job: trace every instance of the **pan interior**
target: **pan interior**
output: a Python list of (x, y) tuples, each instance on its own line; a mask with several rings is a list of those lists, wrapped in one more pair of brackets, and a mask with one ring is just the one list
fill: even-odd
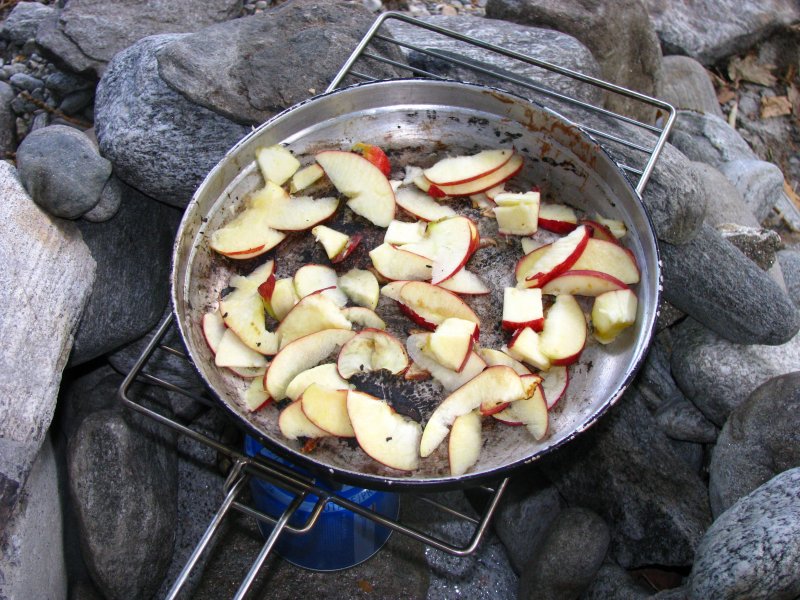
[[(656, 245), (648, 217), (629, 183), (598, 145), (557, 116), (513, 96), (480, 86), (443, 82), (406, 81), (361, 85), (322, 96), (293, 108), (260, 127), (231, 150), (200, 187), (185, 214), (176, 245), (173, 275), (173, 297), (178, 323), (191, 356), (203, 378), (229, 410), (274, 449), (306, 465), (319, 467), (345, 480), (373, 486), (416, 484), (437, 486), (472, 481), (530, 461), (581, 432), (620, 396), (644, 354), (656, 316), (659, 277)], [(478, 463), (458, 482), (449, 476), (446, 442), (413, 473), (402, 473), (382, 466), (361, 451), (353, 441), (324, 438), (310, 455), (301, 452), (302, 443), (285, 440), (277, 428), (278, 411), (274, 405), (252, 414), (245, 409), (241, 397), (247, 382), (215, 366), (199, 325), (203, 314), (214, 309), (232, 274), (247, 273), (270, 257), (277, 260), (277, 277), (291, 276), (300, 266), (313, 262), (330, 264), (310, 234), (293, 235), (266, 256), (246, 261), (233, 261), (215, 254), (208, 246), (208, 235), (236, 215), (247, 195), (264, 184), (254, 160), (255, 148), (283, 142), (305, 165), (313, 162), (313, 153), (325, 149), (347, 149), (360, 140), (385, 148), (392, 162), (394, 178), (402, 178), (406, 164), (427, 167), (446, 155), (467, 154), (494, 147), (515, 147), (525, 158), (524, 170), (513, 179), (515, 190), (539, 186), (545, 201), (565, 203), (588, 215), (598, 214), (626, 222), (629, 233), (623, 241), (634, 254), (641, 270), (641, 282), (635, 287), (640, 308), (636, 324), (607, 347), (590, 340), (578, 363), (570, 367), (570, 383), (567, 395), (551, 412), (548, 437), (536, 443), (524, 427), (508, 427), (485, 417), (482, 450)], [(482, 239), (496, 239), (497, 245), (479, 249), (468, 265), (491, 287), (491, 295), (466, 299), (482, 320), (480, 346), (499, 349), (509, 338), (500, 329), (503, 287), (515, 285), (513, 269), (522, 252), (519, 239), (498, 237), (495, 223), (461, 201), (449, 205), (478, 222)], [(368, 392), (380, 391), (399, 411), (424, 420), (446, 395), (435, 382), (406, 383), (397, 378), (376, 378)], [(361, 249), (336, 269), (340, 274), (354, 267), (364, 268), (370, 263), (366, 252), (382, 241), (383, 232), (347, 210), (340, 210), (331, 227), (366, 236)], [(412, 324), (384, 297), (376, 310), (403, 342)]]

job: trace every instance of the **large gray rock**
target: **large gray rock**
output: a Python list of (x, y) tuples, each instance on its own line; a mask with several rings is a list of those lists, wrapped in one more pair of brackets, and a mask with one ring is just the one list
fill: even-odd
[(710, 467), (709, 490), (713, 514), (717, 516), (726, 510), (740, 498), (745, 496), (777, 474), (800, 465), (800, 371), (772, 379), (758, 387), (747, 400), (732, 411), (723, 428), (714, 451)]
[(25, 137), (17, 151), (17, 164), (20, 179), (35, 202), (46, 211), (54, 216), (70, 219), (78, 218), (98, 205), (104, 187), (111, 174), (111, 163), (99, 155), (95, 146), (84, 134), (73, 128), (62, 125), (52, 125), (34, 131)]
[(181, 35), (163, 35), (145, 39), (117, 54), (98, 86), (95, 107), (95, 127), (102, 155), (113, 163), (115, 174), (131, 186), (166, 203), (183, 208), (207, 174), (231, 146), (248, 133), (249, 129), (193, 103), (167, 85), (159, 76), (155, 53), (170, 42), (180, 39)]
[(132, 3), (125, 0), (70, 0), (62, 10), (56, 12), (47, 22), (43, 23), (36, 36), (37, 43), (64, 62), (74, 72), (101, 76), (109, 62), (115, 54), (147, 36), (165, 33), (178, 33), (196, 31), (209, 25), (238, 17), (242, 7), (242, 0), (198, 0), (193, 2), (189, 11), (182, 0), (148, 0)]
[(749, 227), (758, 227), (759, 223), (746, 203), (742, 195), (729, 179), (716, 168), (704, 162), (693, 162), (692, 166), (700, 178), (702, 188), (707, 199), (705, 221), (709, 225), (716, 227), (722, 224), (732, 223)]
[[(572, 35), (588, 47), (601, 65), (603, 78), (613, 83), (650, 95), (655, 95), (661, 68), (661, 52), (657, 37), (643, 4), (638, 0), (628, 0), (624, 2), (588, 2), (584, 0), (557, 1), (549, 0), (488, 0), (486, 7), (486, 13), (488, 17), (539, 27), (546, 27)], [(653, 120), (654, 108), (614, 94), (609, 94), (605, 105), (610, 109), (649, 122)]]
[(750, 227), (728, 223), (720, 225), (716, 228), (722, 235), (724, 239), (731, 243), (764, 271), (769, 271), (775, 263), (777, 251), (782, 245), (782, 241), (778, 232), (772, 229), (759, 227)]
[(707, 114), (713, 114), (723, 119), (723, 114), (711, 79), (708, 73), (700, 63), (687, 56), (664, 56), (662, 64), (662, 74), (659, 98), (671, 104), (679, 110), (689, 110)]
[(71, 365), (77, 365), (138, 339), (151, 330), (162, 314), (168, 301), (170, 260), (175, 232), (180, 216), (179, 212), (128, 188), (118, 214), (112, 219), (103, 223), (77, 222), (98, 265), (96, 282), (76, 335)]
[[(438, 15), (423, 18), (428, 23), (492, 42), (506, 49), (524, 54), (589, 75), (599, 77), (601, 72), (599, 65), (587, 47), (566, 33), (493, 19), (462, 16), (449, 16)], [(526, 78), (553, 90), (595, 104), (602, 103), (602, 93), (598, 88), (582, 84), (571, 78), (459, 42), (448, 37), (432, 34), (427, 30), (400, 22), (388, 21), (387, 26), (396, 39), (427, 49), (432, 49), (442, 53), (452, 53), (491, 67), (506, 75), (513, 75)], [(496, 79), (417, 52), (411, 52), (408, 58), (410, 65), (438, 75), (452, 79), (495, 85), (555, 108), (563, 112), (568, 112), (569, 107), (561, 104), (550, 97), (507, 82), (500, 82)]]
[(652, 594), (651, 590), (645, 587), (636, 580), (625, 570), (613, 563), (603, 563), (590, 585), (580, 596), (580, 600), (642, 600), (649, 599)]
[(778, 252), (777, 257), (782, 270), (789, 294), (796, 306), (800, 309), (800, 251), (793, 249), (788, 249)]
[(42, 21), (53, 16), (58, 11), (55, 7), (37, 2), (27, 2), (23, 1), (16, 4), (0, 26), (0, 37), (11, 42), (23, 44), (28, 40), (35, 39), (38, 28)]
[(730, 342), (692, 320), (688, 319), (675, 328), (675, 339), (671, 365), (676, 381), (689, 399), (713, 422), (721, 427), (733, 409), (745, 401), (755, 388), (773, 377), (800, 370), (800, 335), (782, 346), (756, 345), (743, 345)]
[(644, 0), (665, 53), (687, 55), (706, 65), (712, 65), (721, 59), (736, 54), (743, 53), (778, 27), (789, 25), (800, 19), (800, 7), (792, 0), (768, 0), (756, 3), (743, 3), (736, 0), (698, 0), (689, 4), (679, 0)]
[(11, 104), (16, 96), (15, 92), (11, 86), (5, 82), (0, 82), (0, 152), (3, 156), (7, 156), (16, 149), (16, 116), (12, 108)]
[(800, 313), (779, 285), (741, 252), (707, 224), (693, 240), (680, 246), (664, 243), (660, 246), (663, 265), (664, 295), (666, 300), (730, 341), (742, 344), (782, 344), (793, 338), (800, 327)]
[(609, 529), (603, 519), (593, 512), (582, 508), (566, 508), (555, 518), (542, 545), (534, 551), (534, 557), (525, 566), (522, 572), (518, 596), (520, 600), (540, 599), (545, 600), (568, 600), (577, 597), (588, 587), (606, 556), (610, 540)]
[(716, 115), (680, 110), (670, 137), (671, 143), (693, 161), (703, 162), (719, 168), (721, 164), (734, 160), (758, 158), (752, 150), (746, 140), (722, 118)]
[(67, 600), (67, 575), (65, 565), (62, 532), (62, 499), (59, 491), (56, 460), (52, 445), (47, 438), (34, 464), (12, 517), (4, 521), (0, 530), (0, 598), (6, 599), (45, 598), (55, 600)]
[(735, 504), (718, 518), (705, 535), (699, 547), (688, 583), (691, 600), (717, 598), (746, 598), (750, 600), (768, 600), (794, 599), (800, 595), (800, 529), (800, 467), (778, 475)]
[(570, 443), (541, 461), (541, 467), (570, 505), (588, 507), (605, 519), (611, 530), (611, 554), (620, 565), (626, 568), (655, 564), (670, 566), (690, 565), (698, 542), (711, 520), (705, 486), (697, 474), (674, 453), (667, 438), (660, 430), (636, 392), (632, 389), (597, 424)]
[[(168, 44), (157, 52), (160, 76), (173, 88), (192, 101), (236, 121), (249, 124), (260, 124), (274, 114), (307, 98), (315, 92), (323, 92), (373, 22), (375, 15), (359, 4), (340, 1), (295, 0), (263, 13), (212, 26)], [(364, 72), (378, 78), (386, 78), (396, 72), (384, 66), (367, 68)]]
[(770, 213), (772, 209), (782, 198), (784, 194), (784, 177), (781, 169), (772, 163), (760, 160), (741, 159), (730, 161), (720, 165), (719, 169), (734, 185), (739, 191), (748, 206), (759, 221), (764, 220)]
[(0, 334), (6, 347), (0, 355), (0, 522), (5, 522), (10, 516), (53, 418), (62, 372), (72, 347), (74, 331), (88, 300), (95, 277), (95, 263), (77, 228), (69, 222), (56, 223), (32, 202), (17, 178), (15, 169), (7, 162), (0, 162), (0, 220), (3, 224), (3, 233), (0, 237), (0, 258), (4, 267), (0, 270), (0, 299), (7, 308), (0, 319)]
[(518, 573), (522, 573), (527, 563), (540, 551), (539, 547), (553, 521), (561, 509), (561, 501), (557, 490), (546, 482), (541, 476), (537, 476), (532, 472), (526, 472), (512, 478), (504, 494), (493, 521), (495, 531), (505, 547), (514, 570)]
[(79, 528), (84, 559), (94, 582), (106, 597), (121, 598), (146, 598), (152, 596), (160, 585), (171, 558), (175, 532), (177, 464), (175, 452), (141, 425), (132, 425), (117, 408), (92, 413), (83, 419), (70, 440), (67, 459), (70, 491)]

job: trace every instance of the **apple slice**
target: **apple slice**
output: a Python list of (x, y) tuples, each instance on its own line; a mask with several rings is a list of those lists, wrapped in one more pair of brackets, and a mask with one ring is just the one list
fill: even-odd
[(467, 472), (478, 460), (482, 443), (481, 434), (481, 418), (477, 412), (473, 411), (456, 418), (453, 423), (450, 434), (448, 445), (448, 452), (450, 471), (452, 476), (460, 476)]
[(424, 176), (432, 183), (438, 185), (455, 185), (469, 182), (488, 175), (496, 171), (509, 161), (514, 153), (513, 149), (493, 149), (479, 152), (473, 155), (450, 157), (440, 160), (431, 167), (423, 171)]
[(359, 306), (368, 308), (374, 310), (378, 304), (380, 293), (380, 287), (374, 274), (369, 271), (360, 269), (352, 269), (339, 278), (339, 286), (349, 299)]
[(258, 368), (266, 366), (267, 362), (263, 355), (251, 349), (240, 340), (233, 330), (227, 328), (219, 342), (215, 356), (215, 364), (219, 367), (235, 367)]
[(201, 321), (201, 328), (206, 341), (212, 354), (216, 354), (220, 342), (227, 328), (218, 309), (204, 315)]
[(351, 424), (347, 409), (347, 402), (348, 390), (331, 390), (316, 384), (312, 384), (304, 390), (301, 399), (301, 408), (306, 417), (316, 426), (334, 437), (354, 437), (355, 433)]
[(309, 229), (332, 216), (338, 207), (338, 199), (331, 197), (315, 199), (309, 196), (292, 197), (281, 187), (268, 180), (265, 187), (255, 192), (251, 199), (252, 210), (264, 211), (264, 223), (274, 229), (282, 231), (301, 231)]
[(520, 239), (521, 244), (523, 252), (526, 255), (548, 244), (546, 242), (542, 242), (539, 240), (529, 237), (525, 237)]
[(384, 242), (369, 253), (373, 266), (381, 276), (389, 280), (427, 280), (431, 278), (434, 262), (430, 259), (398, 248)]
[(265, 182), (271, 182), (280, 187), (296, 173), (300, 167), (300, 163), (289, 150), (279, 144), (267, 147), (258, 147), (255, 152), (257, 162)]
[(363, 328), (368, 328), (386, 330), (386, 323), (372, 310), (368, 308), (358, 306), (356, 307), (349, 307), (341, 309), (342, 315), (350, 321), (353, 325), (357, 325)]
[(290, 382), (300, 373), (317, 365), (357, 334), (352, 331), (337, 329), (328, 329), (299, 338), (285, 346), (274, 358), (265, 374), (265, 388), (275, 401), (279, 401), (286, 397), (286, 389)]
[(421, 242), (425, 237), (426, 229), (426, 225), (425, 221), (405, 222), (393, 220), (388, 227), (384, 238), (384, 242), (395, 245), (400, 245)]
[(241, 260), (252, 258), (265, 253), (280, 243), (287, 235), (270, 227), (269, 225), (270, 217), (262, 210), (247, 208), (231, 221), (211, 234), (209, 244), (212, 250), (230, 258)]
[(292, 278), (285, 278), (276, 280), (268, 297), (262, 296), (266, 310), (272, 317), (279, 321), (283, 319), (299, 301), (300, 299), (295, 290), (294, 282)]
[(514, 331), (527, 327), (531, 328), (535, 331), (541, 331), (544, 324), (544, 317), (542, 301), (542, 290), (537, 288), (524, 289), (510, 288), (504, 288), (504, 295), (502, 321), (502, 328)]
[(338, 306), (342, 307), (346, 305), (347, 301), (347, 297), (344, 293), (338, 286), (338, 277), (335, 271), (331, 267), (315, 264), (308, 264), (297, 270), (293, 278), (296, 293), (300, 299), (313, 293), (323, 291), (324, 295), (330, 297)]
[(521, 259), (516, 268), (516, 275), (519, 287), (540, 287), (551, 279), (568, 270), (574, 265), (590, 241), (588, 228), (582, 225), (566, 236), (548, 245), (542, 247), (532, 252)]
[(362, 142), (358, 142), (352, 146), (351, 150), (358, 153), (375, 166), (388, 178), (391, 174), (391, 165), (388, 157), (384, 151), (378, 146)]
[(437, 285), (451, 292), (464, 295), (485, 295), (490, 293), (488, 286), (481, 280), (479, 276), (463, 267), (449, 278), (441, 282)]
[(550, 360), (553, 365), (569, 365), (577, 360), (585, 345), (587, 334), (587, 323), (582, 309), (574, 297), (568, 294), (563, 294), (556, 297), (555, 304), (548, 310), (540, 340), (540, 349)]
[(536, 441), (543, 439), (547, 433), (549, 417), (544, 395), (541, 390), (541, 386), (537, 386), (529, 397), (512, 403), (503, 411), (492, 416), (503, 422), (513, 425), (525, 425)]
[(468, 305), (455, 294), (439, 287), (425, 282), (417, 281), (412, 281), (407, 283), (400, 288), (400, 296), (401, 308), (405, 307), (404, 312), (420, 325), (429, 329), (433, 329), (447, 318), (453, 317), (474, 322), (480, 327), (480, 320)]
[(254, 412), (260, 410), (272, 402), (272, 400), (266, 391), (263, 386), (263, 378), (258, 377), (253, 378), (245, 392), (244, 397), (245, 406), (249, 412)]
[(362, 236), (350, 236), (323, 225), (317, 225), (312, 229), (312, 233), (317, 241), (321, 243), (328, 257), (334, 264), (342, 261), (350, 255), (360, 243)]
[(388, 467), (404, 471), (412, 471), (419, 466), (419, 444), (422, 432), (421, 426), (414, 421), (396, 413), (392, 407), (380, 399), (365, 393), (352, 390), (347, 395), (347, 410), (357, 441), (364, 452), (377, 461)]
[(474, 194), (470, 195), (469, 197), (472, 202), (472, 206), (478, 210), (483, 211), (488, 211), (494, 208), (496, 205), (493, 201), (488, 198), (485, 193), (481, 192), (482, 193)]
[(319, 438), (328, 436), (329, 434), (312, 423), (306, 416), (302, 409), (302, 403), (299, 401), (295, 401), (282, 410), (278, 419), (278, 426), (281, 432), (287, 439), (294, 440), (302, 437), (313, 438)]
[(541, 228), (560, 234), (566, 234), (574, 230), (577, 226), (578, 222), (577, 215), (571, 207), (561, 204), (541, 204), (539, 208), (538, 223)]
[(265, 355), (275, 354), (278, 346), (278, 336), (266, 329), (265, 306), (257, 289), (273, 274), (274, 261), (269, 261), (245, 277), (232, 277), (230, 283), (235, 289), (220, 301), (219, 309), (226, 326), (235, 332), (241, 341), (251, 349)]
[(381, 287), (380, 294), (383, 296), (396, 301), (396, 302), (401, 303), (400, 291), (403, 286), (410, 282), (407, 280), (400, 280), (396, 281), (393, 281)]
[(436, 330), (430, 335), (426, 349), (437, 362), (446, 368), (458, 372), (462, 371), (472, 351), (473, 339), (476, 334), (477, 324), (471, 321), (455, 318), (447, 318), (437, 326)]
[(457, 213), (451, 208), (435, 201), (429, 195), (418, 189), (407, 187), (402, 187), (397, 190), (396, 197), (397, 205), (415, 217), (422, 220), (431, 222), (446, 218), (457, 216)]
[(406, 341), (406, 348), (411, 359), (418, 367), (428, 372), (434, 379), (440, 383), (447, 392), (454, 391), (476, 376), (486, 368), (486, 363), (476, 352), (471, 352), (463, 369), (459, 372), (444, 367), (435, 360), (426, 354), (424, 349), (428, 345), (430, 333), (410, 335)]
[(579, 223), (586, 226), (590, 229), (593, 238), (615, 243), (619, 243), (617, 239), (607, 226), (595, 220), (583, 219)]
[(318, 164), (314, 163), (299, 170), (292, 176), (290, 184), (289, 191), (293, 194), (306, 188), (312, 185), (325, 175), (324, 170)]
[(524, 163), (523, 158), (520, 154), (514, 154), (503, 166), (489, 174), (465, 183), (450, 185), (441, 185), (431, 184), (428, 193), (433, 196), (467, 196), (488, 190), (506, 181), (518, 173), (521, 169)]
[(354, 212), (380, 227), (388, 227), (395, 215), (395, 194), (386, 176), (374, 165), (359, 154), (345, 151), (324, 151), (314, 156), (338, 191), (349, 198), (347, 204)]
[(382, 330), (374, 329), (364, 329), (342, 346), (337, 361), (337, 368), (341, 377), (348, 379), (357, 373), (374, 371), (385, 369), (394, 374), (400, 373), (407, 368), (409, 360), (403, 345), (392, 335)]
[(569, 270), (552, 279), (541, 288), (541, 293), (555, 295), (567, 294), (594, 297), (609, 291), (628, 289), (628, 286), (611, 275), (597, 271)]
[(435, 250), (435, 254), (431, 276), (431, 283), (435, 285), (447, 279), (463, 268), (476, 248), (478, 241), (473, 234), (476, 230), (470, 220), (465, 217), (453, 217), (429, 224), (427, 233)]
[(619, 239), (623, 237), (627, 234), (627, 228), (624, 222), (620, 220), (605, 218), (599, 215), (595, 215), (594, 220), (599, 223), (607, 227), (611, 232), (615, 238)]
[(542, 373), (542, 390), (547, 406), (548, 410), (552, 409), (565, 393), (568, 386), (569, 380), (568, 369), (564, 366), (552, 366), (549, 371)]
[(433, 412), (424, 429), (420, 443), (420, 454), (423, 458), (432, 454), (448, 434), (450, 427), (456, 419), (477, 409), (483, 402), (490, 401), (499, 403), (516, 401), (526, 397), (526, 390), (520, 377), (508, 366), (493, 366), (486, 369), (449, 395)]
[(549, 357), (542, 352), (540, 336), (534, 331), (529, 326), (516, 332), (509, 343), (507, 349), (502, 349), (515, 359), (522, 361), (535, 367), (540, 370), (545, 371), (549, 369), (551, 364)]
[(504, 352), (495, 349), (483, 348), (477, 351), (481, 357), (486, 363), (489, 366), (503, 365), (511, 367), (518, 375), (532, 375), (531, 371), (523, 364), (519, 361), (513, 358)]
[(430, 379), (432, 376), (430, 372), (426, 370), (421, 367), (416, 363), (412, 361), (407, 369), (403, 375), (404, 379), (410, 381), (424, 381)]
[(332, 390), (346, 390), (350, 389), (350, 384), (344, 379), (339, 374), (335, 363), (325, 363), (306, 370), (298, 374), (291, 380), (286, 389), (286, 396), (293, 401), (298, 399), (311, 384), (316, 384), (324, 388)]
[[(515, 403), (498, 401), (491, 399), (481, 403), (479, 411), (483, 416), (493, 416), (503, 412)], [(540, 386), (542, 378), (539, 374), (530, 374), (520, 375), (522, 381), (526, 391), (526, 399), (533, 395)], [(520, 422), (508, 423), (510, 424), (522, 424), (521, 420)], [(518, 400), (521, 402), (525, 400)]]
[(631, 251), (615, 242), (611, 242), (594, 238), (589, 238), (583, 251), (570, 268), (574, 270), (589, 270), (602, 272), (612, 276), (626, 284), (634, 284), (640, 281), (640, 273), (636, 261)]
[(348, 330), (352, 329), (352, 323), (342, 314), (340, 309), (334, 301), (321, 293), (315, 293), (302, 298), (282, 320), (275, 333), (280, 337), (280, 349), (297, 339), (307, 335), (328, 329), (337, 329)]
[(595, 338), (604, 345), (613, 341), (621, 331), (635, 323), (638, 303), (636, 296), (630, 289), (611, 291), (597, 296), (592, 309), (592, 319)]

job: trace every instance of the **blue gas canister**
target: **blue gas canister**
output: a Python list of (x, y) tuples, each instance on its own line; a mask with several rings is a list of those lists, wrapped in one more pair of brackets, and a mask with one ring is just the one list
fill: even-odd
[[(276, 552), (286, 560), (300, 567), (317, 571), (334, 571), (352, 567), (368, 559), (378, 551), (391, 535), (391, 530), (333, 503), (328, 501), (312, 530), (304, 534), (297, 534), (287, 531), (282, 532), (275, 545)], [(315, 477), (315, 485), (391, 519), (396, 519), (399, 514), (399, 496), (393, 493), (371, 490), (334, 483)], [(255, 508), (278, 519), (295, 497), (294, 493), (252, 476), (250, 486)], [(253, 437), (245, 436), (245, 453), (250, 456), (260, 456), (279, 462), (308, 477), (313, 477), (310, 473), (279, 457), (265, 448)], [(311, 515), (318, 499), (317, 495), (309, 495), (295, 512), (288, 524), (301, 528)], [(272, 524), (259, 521), (259, 527), (266, 538), (274, 528)]]

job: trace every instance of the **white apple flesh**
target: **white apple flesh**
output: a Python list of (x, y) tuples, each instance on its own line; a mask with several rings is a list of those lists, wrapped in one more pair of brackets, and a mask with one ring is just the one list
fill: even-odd
[(342, 314), (340, 309), (333, 300), (320, 293), (315, 293), (302, 298), (298, 304), (294, 306), (281, 322), (275, 332), (279, 336), (281, 349), (293, 341), (307, 335), (328, 329), (337, 329), (348, 330), (352, 329), (352, 323)]
[(535, 331), (541, 331), (544, 324), (544, 316), (542, 300), (542, 290), (537, 288), (524, 289), (510, 288), (504, 288), (504, 294), (502, 320), (502, 328), (514, 331), (527, 327), (531, 328)]
[(634, 284), (640, 281), (640, 273), (636, 261), (631, 251), (615, 242), (611, 242), (594, 238), (590, 238), (581, 254), (570, 268), (574, 270), (590, 270), (605, 273), (617, 279), (625, 284)]
[(549, 369), (551, 365), (550, 358), (541, 350), (541, 342), (539, 334), (529, 327), (517, 331), (509, 342), (507, 349), (508, 354), (514, 358), (523, 362), (531, 365), (540, 370), (545, 371)]
[(201, 322), (201, 328), (203, 332), (204, 338), (212, 353), (216, 354), (218, 346), (227, 328), (224, 323), (219, 310), (215, 310), (204, 315)]
[(567, 294), (563, 294), (556, 297), (555, 302), (548, 311), (540, 339), (540, 349), (550, 360), (553, 365), (568, 365), (577, 361), (585, 345), (588, 331), (586, 319), (582, 309), (574, 297)]
[(269, 147), (258, 147), (255, 152), (257, 162), (265, 182), (272, 182), (276, 185), (281, 186), (294, 175), (300, 167), (300, 163), (289, 150), (282, 146), (277, 144)]
[(582, 225), (566, 236), (548, 245), (542, 247), (532, 252), (521, 259), (516, 268), (517, 287), (523, 287), (527, 288), (540, 287), (551, 279), (568, 270), (573, 266), (588, 244), (589, 240), (589, 230)]
[(542, 293), (552, 295), (558, 295), (565, 294), (594, 297), (609, 291), (629, 289), (627, 285), (609, 274), (597, 271), (579, 270), (572, 270), (565, 272), (547, 282), (541, 289)]
[(482, 151), (472, 155), (465, 155), (441, 159), (431, 167), (423, 171), (424, 176), (431, 182), (438, 185), (455, 185), (469, 182), (488, 175), (499, 169), (511, 159), (514, 150), (508, 149), (492, 149)]
[(428, 227), (427, 233), (435, 250), (431, 280), (434, 285), (443, 281), (452, 276), (464, 266), (476, 248), (478, 241), (473, 234), (475, 230), (473, 224), (465, 217), (454, 217), (431, 223)]
[(295, 290), (294, 282), (292, 278), (285, 278), (276, 280), (270, 296), (264, 299), (265, 306), (272, 317), (279, 321), (283, 319), (299, 301), (300, 299)]
[(502, 365), (511, 367), (518, 375), (532, 375), (531, 371), (524, 364), (508, 355), (504, 352), (495, 349), (487, 348), (481, 348), (478, 353), (488, 366)]
[(450, 207), (439, 203), (432, 199), (429, 195), (418, 189), (410, 187), (402, 187), (396, 191), (396, 199), (397, 205), (413, 216), (424, 221), (432, 222), (445, 218), (457, 216), (457, 213)]
[(460, 372), (444, 367), (431, 357), (426, 354), (425, 350), (431, 334), (424, 333), (410, 335), (406, 341), (406, 347), (409, 357), (419, 368), (428, 372), (447, 392), (451, 392), (460, 387), (476, 376), (486, 368), (486, 362), (474, 351), (470, 353), (465, 365)]
[(273, 355), (278, 349), (278, 335), (266, 329), (266, 320), (264, 303), (258, 290), (259, 286), (272, 276), (274, 269), (274, 261), (268, 261), (246, 277), (236, 276), (231, 278), (229, 284), (236, 289), (227, 295), (220, 301), (219, 308), (221, 315), (226, 326), (234, 331), (241, 341), (251, 349), (264, 355)]
[(477, 326), (474, 322), (456, 318), (448, 318), (443, 321), (429, 337), (427, 349), (432, 357), (443, 366), (448, 369), (459, 372), (463, 369), (472, 350), (473, 340), (476, 333)]
[(213, 232), (210, 237), (209, 246), (218, 253), (233, 259), (242, 260), (252, 258), (267, 252), (284, 240), (287, 235), (269, 226), (270, 217), (265, 211), (251, 208), (247, 208), (230, 222)]
[(294, 194), (305, 189), (313, 184), (324, 176), (324, 171), (318, 164), (314, 163), (298, 170), (292, 177), (291, 179), (289, 191)]
[(425, 237), (426, 229), (426, 225), (424, 221), (406, 222), (393, 220), (387, 229), (384, 238), (384, 242), (395, 245), (400, 245), (421, 242)]
[(512, 403), (503, 411), (492, 416), (511, 425), (524, 425), (536, 441), (543, 439), (547, 433), (549, 420), (547, 406), (539, 385), (529, 397)]
[(387, 280), (416, 280), (421, 281), (430, 279), (433, 267), (433, 261), (429, 258), (405, 251), (389, 244), (384, 243), (372, 250), (369, 255), (376, 271)]
[(245, 345), (231, 329), (226, 329), (218, 344), (215, 356), (215, 364), (219, 367), (231, 367), (258, 368), (266, 366), (267, 362), (264, 356)]
[(382, 330), (370, 329), (364, 329), (342, 346), (337, 361), (337, 368), (341, 377), (348, 379), (357, 373), (374, 371), (385, 369), (394, 374), (400, 373), (406, 369), (409, 363), (408, 356), (401, 342), (392, 335)]
[(349, 320), (352, 324), (364, 328), (368, 328), (386, 330), (386, 323), (372, 310), (368, 308), (358, 306), (356, 307), (348, 307), (341, 309), (342, 315)]
[(265, 213), (264, 221), (268, 226), (281, 231), (301, 231), (313, 228), (317, 224), (331, 217), (338, 207), (338, 199), (331, 197), (315, 199), (309, 196), (292, 197), (282, 188), (269, 180), (263, 189), (256, 191), (251, 199), (252, 209), (261, 211)]
[(564, 395), (567, 389), (569, 381), (569, 376), (567, 367), (563, 366), (552, 366), (549, 371), (542, 373), (542, 391), (545, 398), (548, 410), (552, 409)]
[(297, 270), (293, 278), (296, 294), (301, 299), (309, 295), (322, 291), (340, 307), (346, 306), (347, 301), (347, 297), (344, 293), (338, 286), (338, 276), (333, 268), (324, 265), (314, 264), (308, 264)]
[(594, 332), (594, 337), (603, 344), (611, 343), (622, 331), (635, 323), (638, 304), (636, 296), (631, 290), (618, 290), (599, 295), (595, 300), (591, 313)]
[(482, 442), (481, 435), (481, 416), (474, 411), (458, 417), (454, 420), (451, 430), (448, 445), (448, 454), (451, 476), (459, 476), (464, 474), (478, 461)]
[(566, 234), (574, 230), (577, 226), (578, 222), (577, 215), (571, 207), (561, 204), (541, 204), (539, 208), (538, 222), (540, 227), (549, 231), (562, 234)]
[(484, 176), (465, 183), (450, 185), (441, 185), (431, 184), (427, 192), (433, 196), (467, 196), (488, 190), (506, 181), (515, 175), (521, 170), (524, 161), (520, 154), (514, 154), (505, 164), (498, 169)]
[(329, 434), (312, 423), (306, 416), (302, 409), (302, 405), (301, 401), (295, 401), (283, 409), (280, 414), (278, 420), (278, 427), (284, 437), (291, 440), (295, 440), (302, 437), (313, 438), (319, 438), (328, 436)]
[(250, 383), (244, 394), (244, 403), (248, 411), (253, 412), (260, 410), (271, 403), (271, 398), (264, 388), (262, 378), (256, 377)]
[(425, 282), (417, 281), (411, 281), (402, 286), (399, 293), (401, 306), (406, 308), (406, 313), (418, 324), (429, 329), (433, 329), (447, 318), (453, 317), (474, 322), (480, 327), (480, 320), (468, 305), (455, 294), (439, 287)]
[(441, 287), (451, 292), (464, 295), (486, 295), (490, 293), (488, 286), (482, 281), (480, 277), (473, 272), (463, 267), (452, 276), (438, 284)]
[(356, 304), (374, 311), (378, 304), (380, 293), (380, 286), (374, 274), (370, 271), (359, 269), (352, 269), (341, 276), (338, 280), (339, 286), (348, 298)]
[(335, 363), (326, 363), (311, 368), (300, 373), (295, 376), (288, 385), (286, 389), (286, 396), (293, 401), (298, 399), (311, 384), (316, 384), (327, 389), (336, 390), (345, 390), (350, 389), (350, 384), (344, 379), (339, 374)]
[(312, 384), (304, 390), (300, 400), (303, 413), (314, 425), (333, 436), (340, 437), (354, 437), (355, 435), (347, 409), (347, 402), (348, 390), (331, 390), (320, 386), (316, 384)]

